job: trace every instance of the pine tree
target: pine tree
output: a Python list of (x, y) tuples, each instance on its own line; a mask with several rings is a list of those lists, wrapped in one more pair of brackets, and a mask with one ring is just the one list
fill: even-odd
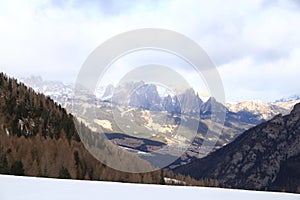
[(162, 170), (160, 170), (160, 184), (163, 185), (165, 184), (164, 173), (164, 171)]
[(62, 167), (59, 173), (59, 178), (64, 179), (70, 179), (71, 177), (69, 172), (68, 169), (63, 166)]
[(23, 164), (22, 161), (15, 161), (11, 167), (10, 172), (11, 175), (17, 175), (21, 176), (25, 175), (25, 172), (23, 168)]
[(8, 164), (7, 160), (6, 155), (1, 155), (1, 152), (0, 155), (0, 174), (7, 174), (9, 173)]

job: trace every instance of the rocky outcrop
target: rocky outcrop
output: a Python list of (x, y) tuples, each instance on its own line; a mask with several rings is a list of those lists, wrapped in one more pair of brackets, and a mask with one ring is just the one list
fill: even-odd
[(156, 86), (151, 84), (145, 84), (133, 91), (131, 95), (130, 94), (129, 106), (143, 109), (150, 110), (161, 110), (161, 98), (158, 93)]
[[(297, 104), (289, 115), (284, 116), (278, 115), (271, 120), (248, 130), (238, 137), (235, 141), (204, 158), (193, 162), (185, 166), (175, 169), (176, 172), (191, 176), (195, 178), (212, 178), (216, 179), (224, 186), (230, 186), (236, 188), (263, 190), (277, 190), (296, 191), (298, 183), (286, 185), (285, 179), (277, 179), (278, 175), (282, 173), (283, 166), (292, 158), (300, 157), (300, 104)], [(298, 170), (294, 172), (285, 173), (286, 180), (298, 174)]]

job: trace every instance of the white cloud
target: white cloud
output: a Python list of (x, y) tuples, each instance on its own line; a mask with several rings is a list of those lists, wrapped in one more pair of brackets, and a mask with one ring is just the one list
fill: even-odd
[(248, 57), (225, 64), (219, 67), (220, 74), (223, 78), (226, 94), (231, 94), (230, 101), (237, 101), (251, 99), (261, 99), (269, 101), (293, 94), (299, 94), (300, 83), (296, 80), (300, 77), (299, 63), (300, 49), (297, 49), (289, 54), (287, 58), (283, 59), (279, 59), (275, 61), (257, 62), (251, 58)]
[(299, 87), (297, 83), (300, 63), (299, 59), (300, 37), (300, 7), (296, 1), (289, 0), (285, 1), (252, 0), (246, 1), (224, 0), (200, 1), (196, 0), (184, 1), (179, 0), (167, 1), (84, 1), (80, 0), (72, 1), (34, 1), (7, 1), (0, 1), (0, 41), (0, 69), (5, 71), (15, 76), (26, 76), (32, 74), (40, 74), (46, 79), (58, 79), (66, 81), (74, 81), (81, 66), (91, 51), (108, 38), (120, 33), (131, 29), (152, 27), (169, 29), (183, 33), (200, 44), (216, 64), (220, 70), (226, 91), (226, 95), (229, 100), (258, 98), (267, 100), (291, 94), (298, 93)]

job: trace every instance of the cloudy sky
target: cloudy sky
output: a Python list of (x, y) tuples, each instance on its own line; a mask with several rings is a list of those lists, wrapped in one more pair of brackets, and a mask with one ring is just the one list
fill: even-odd
[(93, 0), (89, 1), (81, 0), (68, 1), (52, 0), (39, 0), (19, 1), (1, 0), (0, 5), (0, 70), (15, 77), (34, 75), (39, 75), (48, 80), (60, 80), (66, 82), (75, 82), (76, 78), (81, 66), (92, 51), (103, 42), (117, 34), (137, 28), (160, 28), (169, 29), (184, 34), (198, 43), (207, 53), (217, 67), (224, 85), (227, 101), (239, 101), (249, 99), (258, 99), (269, 101), (296, 94), (300, 94), (300, 35), (300, 4), (298, 0), (245, 0), (241, 1), (233, 0), (212, 0), (208, 1), (190, 0), (185, 1), (179, 0), (166, 1), (152, 0), (141, 1), (137, 0), (126, 1), (116, 0), (111, 1), (101, 0)]

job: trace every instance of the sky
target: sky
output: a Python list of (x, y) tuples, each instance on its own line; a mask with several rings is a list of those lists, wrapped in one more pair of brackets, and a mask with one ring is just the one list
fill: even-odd
[[(148, 0), (142, 1), (134, 0), (130, 1), (114, 0), (110, 1), (102, 0), (93, 0), (89, 1), (81, 0), (67, 1), (53, 0), (30, 0), (26, 1), (16, 0), (1, 0), (0, 5), (0, 70), (14, 77), (40, 75), (46, 80), (57, 80), (65, 82), (75, 82), (82, 65), (92, 51), (103, 42), (118, 34), (138, 28), (160, 28), (172, 30), (185, 35), (199, 44), (205, 51), (216, 66), (222, 79), (227, 101), (238, 101), (256, 99), (271, 101), (296, 94), (300, 95), (300, 68), (300, 0), (246, 0), (242, 1), (230, 0), (212, 0), (208, 1), (192, 0), (174, 0), (170, 1)], [(196, 82), (200, 78), (193, 76), (193, 72), (186, 70), (189, 78)]]

